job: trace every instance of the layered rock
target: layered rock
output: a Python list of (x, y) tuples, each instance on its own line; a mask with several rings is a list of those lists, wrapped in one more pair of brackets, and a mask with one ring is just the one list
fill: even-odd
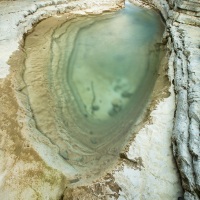
[[(184, 198), (190, 200), (195, 199), (195, 200), (200, 198), (200, 189), (199, 185), (200, 181), (200, 150), (199, 146), (200, 142), (199, 126), (200, 118), (200, 104), (199, 99), (200, 95), (199, 78), (200, 46), (199, 48), (200, 40), (200, 2), (193, 0), (187, 1), (181, 0), (177, 1), (168, 1), (169, 7), (167, 23), (169, 34), (172, 42), (170, 47), (174, 55), (173, 62), (173, 66), (175, 74), (174, 81), (176, 97), (176, 109), (174, 123), (173, 135), (172, 139), (174, 155), (176, 159), (177, 165), (181, 175), (182, 181), (182, 185), (185, 191)], [(156, 1), (155, 4), (157, 6)]]
[(175, 77), (176, 105), (177, 107), (175, 117), (173, 140), (172, 139), (173, 144), (174, 154), (176, 158), (178, 167), (182, 177), (182, 185), (185, 190), (184, 199), (200, 199), (200, 147), (199, 149), (200, 139), (199, 127), (200, 119), (200, 103), (199, 99), (200, 95), (199, 80), (199, 72), (200, 50), (199, 46), (200, 42), (200, 20), (199, 15), (200, 7), (200, 3), (191, 1), (181, 1), (176, 3), (175, 4), (175, 10), (173, 11), (172, 25), (170, 28), (173, 40), (173, 45), (176, 57), (174, 61)]

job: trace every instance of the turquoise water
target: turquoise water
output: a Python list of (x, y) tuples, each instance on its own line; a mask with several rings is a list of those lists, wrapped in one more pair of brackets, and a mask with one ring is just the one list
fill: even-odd
[[(158, 38), (160, 30), (158, 25), (159, 21), (152, 19), (152, 13), (146, 11), (145, 14), (143, 10), (130, 7), (127, 4), (127, 8), (113, 16), (108, 17), (100, 17), (94, 21), (91, 19), (88, 24), (80, 29), (76, 36), (73, 49), (69, 60), (66, 59), (66, 64), (64, 67), (68, 68), (67, 75), (68, 83), (81, 113), (90, 120), (95, 120), (104, 122), (122, 113), (131, 102), (138, 98), (137, 90), (146, 79), (148, 75), (153, 76), (157, 69), (157, 59), (153, 60), (153, 58), (150, 54), (154, 47), (153, 46)], [(151, 66), (147, 63), (151, 60)], [(130, 15), (136, 16), (131, 18)]]
[[(123, 146), (128, 137), (134, 133), (134, 124), (143, 112), (149, 100), (156, 80), (162, 54), (158, 47), (161, 40), (164, 27), (158, 14), (152, 10), (148, 10), (127, 4), (125, 9), (114, 13), (106, 14), (95, 16), (77, 17), (62, 23), (53, 30), (50, 36), (46, 37), (44, 41), (39, 44), (38, 40), (33, 40), (35, 36), (28, 36), (26, 40), (26, 48), (27, 52), (26, 67), (24, 75), (24, 79), (26, 83), (31, 108), (38, 130), (55, 145), (61, 158), (78, 170), (82, 174), (98, 174), (105, 170), (116, 161)], [(49, 48), (46, 54), (46, 59), (42, 58), (35, 61), (36, 57), (41, 48), (41, 52), (45, 49), (44, 47), (48, 42)], [(29, 67), (34, 60), (34, 67)], [(43, 37), (48, 33), (40, 33)]]

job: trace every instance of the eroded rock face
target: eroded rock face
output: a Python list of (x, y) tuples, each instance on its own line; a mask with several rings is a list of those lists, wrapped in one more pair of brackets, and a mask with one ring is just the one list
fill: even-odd
[(175, 72), (174, 80), (176, 96), (176, 110), (175, 114), (173, 135), (172, 139), (174, 154), (182, 179), (182, 185), (185, 191), (184, 198), (190, 200), (195, 199), (195, 200), (200, 198), (200, 157), (200, 150), (199, 146), (200, 142), (199, 125), (200, 120), (199, 111), (200, 104), (199, 99), (200, 94), (199, 83), (199, 74), (200, 50), (199, 46), (200, 42), (200, 5), (199, 1), (187, 1), (181, 0), (177, 1), (168, 1), (170, 9), (167, 22), (169, 29), (170, 36), (172, 41), (171, 49), (174, 53), (173, 65)]
[(173, 13), (173, 17), (175, 20), (170, 30), (173, 38), (173, 45), (176, 56), (174, 61), (175, 77), (175, 87), (177, 103), (177, 108), (175, 118), (173, 141), (174, 153), (182, 178), (183, 187), (186, 191), (184, 195), (185, 199), (200, 199), (200, 150), (199, 146), (200, 142), (199, 126), (200, 114), (200, 104), (199, 99), (200, 95), (199, 80), (199, 69), (198, 69), (200, 58), (200, 50), (199, 46), (200, 42), (200, 22), (199, 13), (200, 5), (198, 2), (186, 1), (181, 1), (174, 4), (176, 8)]

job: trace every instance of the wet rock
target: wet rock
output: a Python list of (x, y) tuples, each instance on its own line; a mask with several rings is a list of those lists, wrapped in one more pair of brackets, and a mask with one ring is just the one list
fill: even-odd
[(130, 98), (132, 95), (132, 93), (127, 91), (125, 91), (120, 95), (124, 98)]

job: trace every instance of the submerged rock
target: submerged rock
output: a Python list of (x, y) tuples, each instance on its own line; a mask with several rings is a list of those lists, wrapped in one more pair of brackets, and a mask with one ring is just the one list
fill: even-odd
[[(23, 91), (29, 98), (30, 106), (36, 125), (37, 130), (45, 137), (56, 147), (58, 152), (52, 151), (52, 154), (58, 153), (60, 157), (59, 161), (64, 166), (70, 166), (83, 178), (79, 180), (83, 182), (89, 174), (92, 179), (99, 175), (103, 172), (117, 160), (120, 152), (128, 136), (133, 133), (134, 124), (144, 110), (148, 102), (156, 80), (160, 61), (164, 53), (155, 48), (154, 44), (162, 39), (163, 26), (155, 12), (134, 7), (128, 6), (124, 10), (110, 14), (105, 14), (100, 16), (74, 17), (70, 20), (67, 20), (68, 15), (58, 18), (51, 18), (38, 24), (30, 34), (25, 39), (24, 49), (26, 53), (25, 56), (25, 64), (22, 69), (23, 79), (26, 87)], [(112, 55), (119, 55), (125, 59), (116, 60)], [(117, 84), (119, 89), (113, 90)], [(140, 16), (140, 23), (136, 20)], [(127, 26), (125, 30), (121, 28)], [(134, 95), (129, 91), (134, 91)], [(53, 26), (49, 26), (50, 22)]]

